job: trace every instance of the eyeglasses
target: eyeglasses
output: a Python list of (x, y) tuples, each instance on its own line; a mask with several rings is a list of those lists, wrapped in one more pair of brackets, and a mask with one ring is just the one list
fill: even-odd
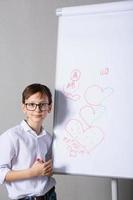
[(38, 103), (40, 104), (32, 103), (25, 103), (27, 110), (31, 111), (35, 111), (38, 106), (40, 111), (44, 111), (48, 110), (49, 106), (49, 104), (47, 103)]

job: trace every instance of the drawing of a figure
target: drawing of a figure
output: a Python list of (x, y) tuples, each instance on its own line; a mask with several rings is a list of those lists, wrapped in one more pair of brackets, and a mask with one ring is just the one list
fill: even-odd
[(80, 99), (80, 96), (77, 91), (79, 87), (79, 82), (81, 74), (82, 73), (78, 70), (76, 69), (72, 71), (70, 77), (69, 81), (67, 83), (64, 87), (63, 90), (66, 97), (72, 100), (76, 101)]

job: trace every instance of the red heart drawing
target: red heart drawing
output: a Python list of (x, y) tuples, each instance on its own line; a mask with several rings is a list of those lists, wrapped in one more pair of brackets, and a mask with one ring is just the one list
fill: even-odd
[(71, 119), (66, 125), (65, 129), (67, 133), (64, 138), (64, 142), (65, 142), (70, 152), (70, 155), (75, 156), (80, 153), (89, 153), (94, 149), (102, 142), (104, 138), (104, 134), (102, 130), (98, 127), (96, 126), (92, 126), (87, 129), (84, 131), (82, 126), (79, 120), (73, 119)]
[(100, 106), (104, 100), (112, 94), (113, 90), (113, 89), (108, 87), (106, 88), (102, 88), (101, 86), (95, 85), (91, 85), (93, 86), (88, 87), (84, 94), (84, 97), (87, 103), (88, 104), (94, 106)]

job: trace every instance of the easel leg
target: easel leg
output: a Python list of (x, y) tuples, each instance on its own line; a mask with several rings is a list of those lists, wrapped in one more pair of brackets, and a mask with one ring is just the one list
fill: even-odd
[(118, 181), (116, 179), (112, 179), (111, 181), (112, 195), (112, 200), (118, 200)]

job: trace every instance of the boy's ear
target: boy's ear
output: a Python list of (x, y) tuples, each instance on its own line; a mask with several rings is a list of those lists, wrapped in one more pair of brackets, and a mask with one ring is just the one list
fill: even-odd
[(22, 103), (21, 106), (22, 111), (25, 113), (26, 111), (25, 104)]
[(49, 108), (48, 113), (50, 113), (52, 108), (52, 104), (48, 106), (50, 107)]

